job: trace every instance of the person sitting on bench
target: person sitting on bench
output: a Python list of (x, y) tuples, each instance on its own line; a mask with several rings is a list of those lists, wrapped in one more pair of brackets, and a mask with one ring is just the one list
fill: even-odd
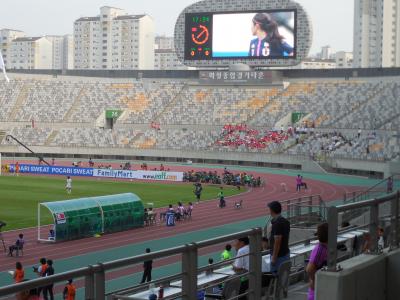
[(174, 207), (173, 209), (172, 203), (171, 205), (170, 203), (168, 208), (165, 212), (161, 212), (160, 215), (160, 221), (165, 221), (167, 213), (170, 212), (174, 212)]
[(48, 240), (54, 241), (55, 239), (55, 231), (54, 229), (50, 229), (49, 232), (48, 236)]
[(25, 242), (23, 237), (25, 236), (23, 234), (19, 234), (19, 236), (14, 245), (9, 246), (9, 251), (8, 255), (11, 256), (13, 256), (13, 252), (16, 250), (18, 251), (23, 249), (23, 246)]

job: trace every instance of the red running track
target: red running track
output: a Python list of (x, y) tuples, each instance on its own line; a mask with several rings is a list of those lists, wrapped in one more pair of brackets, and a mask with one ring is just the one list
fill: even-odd
[[(50, 257), (54, 260), (57, 260), (98, 251), (164, 238), (175, 235), (227, 224), (254, 218), (266, 216), (266, 204), (274, 200), (282, 200), (294, 198), (306, 195), (321, 194), (323, 201), (338, 200), (344, 193), (360, 189), (360, 187), (340, 186), (330, 184), (325, 182), (308, 179), (306, 181), (309, 187), (309, 191), (296, 193), (294, 185), (295, 179), (291, 176), (250, 172), (256, 176), (260, 176), (267, 183), (265, 187), (251, 189), (247, 193), (227, 198), (227, 207), (222, 210), (217, 207), (218, 200), (207, 201), (195, 205), (192, 220), (180, 223), (172, 229), (160, 224), (153, 226), (136, 229), (132, 235), (132, 230), (103, 236), (102, 239), (90, 238), (55, 244), (40, 244), (36, 242), (37, 237), (35, 228), (6, 232), (3, 235), (7, 245), (14, 243), (18, 233), (23, 232), (27, 241), (24, 250), (24, 256), (17, 259), (25, 266), (36, 264), (40, 257)], [(16, 257), (0, 256), (0, 272), (15, 268)], [(236, 210), (233, 206), (234, 202), (243, 199), (243, 210)], [(284, 181), (290, 191), (282, 193), (280, 185)], [(175, 170), (191, 170), (193, 167), (182, 167), (170, 166)]]

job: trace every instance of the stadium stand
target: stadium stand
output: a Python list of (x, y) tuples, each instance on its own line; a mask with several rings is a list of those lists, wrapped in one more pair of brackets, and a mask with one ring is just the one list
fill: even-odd
[(335, 131), (330, 132), (318, 132), (310, 136), (294, 147), (288, 150), (288, 153), (293, 154), (297, 154), (301, 153), (315, 157), (326, 155), (334, 157), (348, 157), (353, 159), (374, 160), (394, 160), (399, 154), (398, 138), (389, 132), (381, 132), (378, 134), (372, 131), (363, 134), (359, 137), (355, 130), (351, 133), (345, 134)]
[[(66, 147), (194, 150), (300, 154), (310, 156), (318, 155), (323, 152), (331, 157), (343, 157), (383, 161), (398, 159), (399, 148), (398, 139), (391, 129), (398, 130), (400, 109), (396, 102), (400, 89), (400, 84), (397, 77), (377, 78), (371, 77), (354, 80), (322, 79), (295, 79), (284, 82), (283, 86), (250, 87), (202, 86), (184, 79), (111, 79), (72, 77), (62, 77), (54, 78), (36, 75), (18, 75), (10, 84), (0, 83), (2, 108), (0, 115), (1, 122), (8, 131), (31, 146)], [(113, 129), (107, 129), (99, 123), (109, 108), (124, 111), (114, 123)], [(301, 135), (296, 146), (296, 133), (281, 135), (275, 132), (283, 128), (287, 130), (289, 126), (302, 129), (309, 127), (307, 135)], [(248, 126), (249, 132), (224, 133), (222, 129), (227, 124)], [(343, 132), (342, 127), (347, 130), (332, 148), (333, 132)], [(290, 117), (291, 113), (302, 113), (302, 118), (292, 125)], [(328, 136), (321, 134), (312, 135), (315, 126), (315, 134), (319, 129), (330, 130)], [(356, 140), (354, 130), (364, 129), (363, 137)], [(379, 129), (379, 133), (372, 137), (367, 135)], [(7, 141), (3, 140), (1, 145), (7, 145)]]

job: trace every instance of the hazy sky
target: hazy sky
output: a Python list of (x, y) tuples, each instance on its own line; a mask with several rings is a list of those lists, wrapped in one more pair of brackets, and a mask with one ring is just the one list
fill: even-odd
[[(1, 0), (1, 7), (0, 28), (10, 28), (25, 31), (29, 36), (46, 35), (72, 34), (74, 20), (83, 16), (95, 16), (99, 14), (99, 8), (106, 5), (122, 8), (132, 14), (146, 13), (152, 16), (156, 23), (156, 33), (161, 34), (172, 35), (176, 19), (184, 7), (198, 1), (194, 0)], [(312, 19), (314, 35), (314, 39), (311, 53), (318, 52), (323, 45), (330, 45), (336, 50), (352, 51), (353, 23), (353, 0), (297, 0), (298, 3), (302, 4)]]

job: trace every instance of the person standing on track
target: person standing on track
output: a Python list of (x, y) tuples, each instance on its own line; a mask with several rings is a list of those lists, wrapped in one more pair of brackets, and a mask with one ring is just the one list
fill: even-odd
[(302, 183), (302, 179), (301, 175), (298, 175), (296, 178), (296, 190), (298, 193), (301, 189)]
[(18, 162), (16, 162), (15, 167), (15, 171), (14, 171), (16, 176), (19, 176), (20, 167)]
[(219, 206), (220, 208), (224, 208), (226, 205), (226, 203), (224, 197), (223, 187), (220, 187), (220, 192), (218, 194), (219, 202)]
[[(149, 260), (144, 262), (143, 267), (144, 270), (142, 278), (141, 283), (150, 282), (152, 278), (152, 265), (153, 261), (151, 260)], [(146, 248), (146, 254), (150, 253), (151, 252), (150, 248)]]
[(387, 192), (388, 194), (393, 192), (393, 177), (389, 177), (387, 180)]
[(195, 194), (197, 201), (198, 204), (200, 201), (202, 190), (203, 188), (200, 182), (199, 182), (194, 184), (195, 186), (194, 194)]
[(72, 190), (72, 180), (70, 176), (68, 176), (66, 182), (66, 190), (68, 194), (71, 194)]

